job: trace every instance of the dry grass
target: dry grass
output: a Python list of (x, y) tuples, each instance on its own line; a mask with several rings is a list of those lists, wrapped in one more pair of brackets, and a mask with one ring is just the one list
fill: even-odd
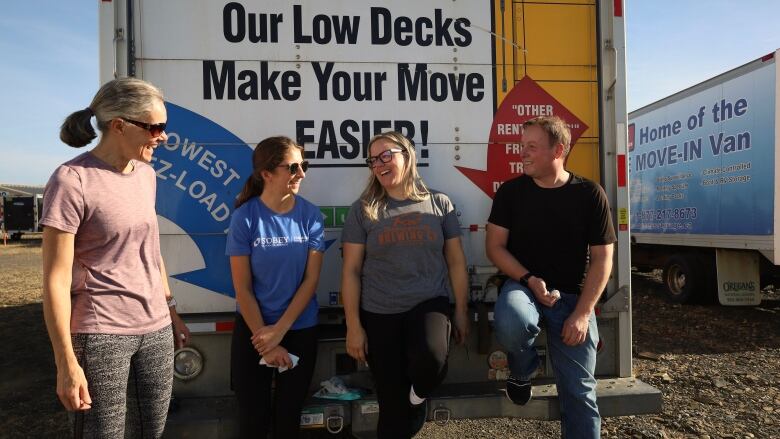
[(0, 243), (0, 307), (27, 305), (41, 302), (41, 289), (42, 281), (40, 240), (24, 240), (4, 246)]

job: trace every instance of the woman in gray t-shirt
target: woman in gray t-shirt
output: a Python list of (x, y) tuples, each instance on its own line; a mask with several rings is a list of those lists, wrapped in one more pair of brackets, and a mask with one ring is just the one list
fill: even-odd
[(410, 141), (398, 132), (388, 132), (374, 137), (370, 142), (367, 162), (371, 172), (369, 182), (361, 197), (351, 207), (342, 233), (343, 253), (342, 293), (347, 323), (347, 351), (356, 360), (368, 363), (374, 377), (380, 410), (378, 429), (379, 438), (409, 438), (422, 427), (427, 413), (425, 399), (443, 380), (446, 374), (450, 331), (450, 294), (455, 298), (454, 324), (456, 341), (463, 344), (468, 333), (466, 264), (460, 237), (461, 233), (454, 208), (447, 195), (428, 189), (417, 174), (415, 150)]

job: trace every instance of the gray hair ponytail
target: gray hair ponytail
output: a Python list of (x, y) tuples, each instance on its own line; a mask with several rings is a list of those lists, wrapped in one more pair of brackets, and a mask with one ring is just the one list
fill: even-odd
[(60, 132), (60, 139), (70, 146), (78, 148), (89, 144), (96, 136), (95, 130), (90, 122), (91, 117), (95, 115), (98, 129), (103, 133), (107, 128), (109, 122), (115, 118), (124, 117), (131, 119), (141, 119), (150, 113), (155, 100), (163, 101), (162, 92), (152, 84), (143, 80), (129, 77), (116, 79), (108, 82), (100, 88), (88, 108), (71, 113), (62, 124)]

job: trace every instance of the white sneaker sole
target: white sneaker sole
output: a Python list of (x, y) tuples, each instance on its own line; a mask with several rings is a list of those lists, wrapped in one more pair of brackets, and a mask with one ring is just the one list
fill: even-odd
[(413, 387), (410, 387), (409, 400), (411, 404), (416, 406), (422, 404), (425, 400), (425, 398), (421, 398), (415, 394)]

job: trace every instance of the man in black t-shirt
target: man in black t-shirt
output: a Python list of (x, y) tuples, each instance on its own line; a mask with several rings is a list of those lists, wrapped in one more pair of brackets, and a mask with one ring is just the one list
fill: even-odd
[(495, 325), (498, 339), (508, 351), (510, 374), (507, 384), (507, 396), (516, 404), (526, 404), (531, 398), (531, 380), (540, 363), (533, 344), (542, 319), (547, 329), (548, 348), (556, 379), (561, 414), (562, 437), (600, 437), (600, 417), (596, 403), (596, 381), (594, 377), (598, 336), (594, 309), (610, 275), (615, 234), (605, 193), (599, 185), (565, 170), (564, 163), (570, 148), (570, 131), (559, 117), (538, 117), (524, 123), (521, 154), (524, 175), (504, 183), (495, 195), (487, 229), (486, 249), (489, 259), (510, 278), (501, 289), (495, 308)]

